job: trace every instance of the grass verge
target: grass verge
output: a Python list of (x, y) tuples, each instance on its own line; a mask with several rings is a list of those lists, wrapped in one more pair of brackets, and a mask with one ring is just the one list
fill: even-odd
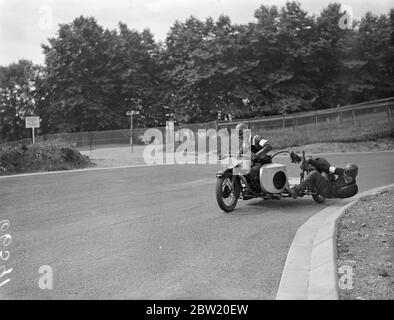
[(283, 150), (295, 150), (299, 151), (304, 150), (308, 154), (330, 153), (361, 152), (394, 151), (394, 139), (390, 138), (383, 138), (370, 141), (354, 142), (337, 142), (315, 143), (299, 146), (288, 147)]
[(311, 125), (306, 125), (298, 127), (295, 131), (289, 128), (278, 130), (272, 130), (261, 128), (261, 130), (255, 129), (255, 131), (251, 130), (253, 134), (259, 134), (270, 140), (272, 144), (278, 148), (284, 148), (319, 143), (341, 143), (348, 144), (386, 139), (394, 140), (394, 127), (386, 122), (371, 119), (372, 124), (366, 123), (363, 126), (355, 127), (348, 123), (344, 123), (342, 124), (335, 121), (326, 123), (317, 128)]

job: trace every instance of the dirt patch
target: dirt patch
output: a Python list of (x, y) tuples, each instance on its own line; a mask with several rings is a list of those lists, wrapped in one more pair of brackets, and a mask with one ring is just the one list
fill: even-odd
[(5, 147), (0, 149), (0, 175), (9, 175), (22, 173), (43, 172), (64, 170), (81, 169), (89, 167), (93, 165), (88, 156), (83, 155), (75, 148), (68, 144), (57, 141), (42, 141), (34, 144), (26, 145), (20, 145), (12, 147)]
[(353, 280), (346, 284), (340, 285), (339, 295), (341, 300), (394, 300), (394, 294), (394, 188), (376, 195), (364, 197), (357, 202), (355, 206), (346, 211), (339, 224), (337, 244), (338, 258), (337, 263), (340, 282), (346, 278)]

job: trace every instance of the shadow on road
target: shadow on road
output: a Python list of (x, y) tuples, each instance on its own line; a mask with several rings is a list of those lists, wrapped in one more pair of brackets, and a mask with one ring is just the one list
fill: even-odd
[(315, 211), (317, 212), (336, 202), (333, 200), (327, 200), (325, 204), (318, 204), (314, 202), (312, 198), (304, 198), (300, 199), (293, 199), (271, 200), (263, 200), (261, 199), (251, 200), (242, 203), (245, 205), (237, 207), (234, 211), (229, 214), (234, 215), (244, 215), (248, 216), (252, 215), (273, 214), (277, 214), (279, 210), (279, 212), (287, 214), (289, 213), (293, 214), (302, 213), (306, 211)]

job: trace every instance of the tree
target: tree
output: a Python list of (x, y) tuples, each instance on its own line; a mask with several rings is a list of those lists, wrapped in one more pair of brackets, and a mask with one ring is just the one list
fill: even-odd
[(322, 108), (393, 96), (394, 56), (394, 9), (387, 15), (376, 16), (368, 12), (360, 21), (355, 21), (351, 29), (342, 29), (339, 23), (344, 14), (339, 3), (331, 3), (317, 16), (311, 16), (296, 2), (288, 2), (282, 7), (261, 5), (254, 13), (255, 21), (240, 25), (232, 23), (229, 17), (222, 15), (216, 20), (209, 18), (202, 20), (192, 16), (183, 22), (175, 21), (164, 42), (156, 42), (148, 29), (141, 32), (131, 30), (123, 22), (114, 30), (103, 29), (94, 18), (80, 17), (67, 24), (60, 25), (57, 35), (43, 45), (46, 66), (35, 66), (26, 61), (0, 68), (0, 88), (1, 136), (5, 139), (15, 139), (27, 135), (22, 125), (24, 115), (34, 112), (42, 118), (41, 133), (126, 129), (129, 124), (125, 112), (136, 108), (141, 112), (136, 122), (140, 126), (161, 126), (169, 119), (184, 123), (192, 123), (216, 120), (219, 114), (226, 118), (242, 118), (266, 115), (275, 115)]
[(253, 31), (251, 45), (255, 58), (259, 63), (251, 73), (254, 81), (257, 94), (254, 99), (260, 107), (259, 114), (282, 114), (312, 108), (312, 104), (316, 97), (316, 92), (311, 75), (315, 72), (313, 61), (313, 51), (312, 42), (315, 36), (315, 22), (300, 6), (298, 2), (288, 2), (280, 11), (276, 6), (261, 6), (255, 13), (256, 23), (250, 25)]
[(5, 141), (26, 138), (29, 136), (29, 132), (25, 129), (24, 117), (31, 115), (35, 115), (35, 111), (37, 103), (40, 99), (35, 83), (40, 76), (41, 67), (34, 65), (31, 61), (21, 60), (17, 63), (14, 63), (6, 67), (0, 67), (0, 138)]
[(55, 131), (64, 131), (69, 132), (127, 128), (128, 121), (124, 114), (128, 109), (139, 107), (133, 101), (141, 101), (146, 108), (141, 110), (143, 121), (147, 116), (148, 122), (154, 98), (155, 72), (155, 62), (153, 58), (156, 48), (152, 34), (147, 30), (141, 33), (128, 29), (124, 23), (119, 24), (120, 31), (112, 30), (105, 30), (99, 26), (94, 18), (79, 17), (70, 24), (61, 25), (56, 38), (49, 39), (49, 45), (43, 46), (46, 57), (48, 84), (50, 91), (50, 105), (47, 111), (50, 115), (51, 128)]
[(164, 71), (164, 77), (168, 83), (171, 83), (171, 88), (166, 97), (171, 110), (178, 116), (181, 121), (188, 122), (206, 121), (215, 120), (218, 113), (238, 116), (246, 111), (244, 102), (248, 97), (249, 93), (245, 85), (244, 72), (255, 66), (245, 59), (249, 50), (249, 45), (245, 35), (248, 29), (243, 26), (233, 25), (228, 16), (220, 16), (217, 22), (210, 18), (203, 22), (191, 16), (185, 23), (176, 22), (172, 28), (166, 40), (166, 46), (161, 58), (165, 66)]
[(357, 101), (362, 101), (366, 99), (382, 98), (394, 95), (394, 87), (393, 82), (394, 74), (393, 70), (394, 68), (393, 59), (394, 53), (393, 32), (393, 13), (394, 9), (391, 9), (391, 16), (384, 15), (376, 16), (369, 12), (361, 19), (356, 43), (359, 54), (359, 59), (363, 62), (356, 76), (358, 80), (354, 79), (349, 89), (354, 93)]

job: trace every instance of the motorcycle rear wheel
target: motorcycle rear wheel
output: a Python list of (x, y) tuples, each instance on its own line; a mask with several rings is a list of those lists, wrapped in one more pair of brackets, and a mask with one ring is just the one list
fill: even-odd
[[(217, 179), (216, 188), (216, 196), (217, 202), (219, 206), (222, 210), (226, 212), (230, 212), (234, 210), (237, 204), (239, 195), (239, 190), (235, 190), (232, 186), (232, 180), (233, 176), (229, 175), (221, 177)], [(235, 189), (237, 188), (237, 184), (235, 184)]]

